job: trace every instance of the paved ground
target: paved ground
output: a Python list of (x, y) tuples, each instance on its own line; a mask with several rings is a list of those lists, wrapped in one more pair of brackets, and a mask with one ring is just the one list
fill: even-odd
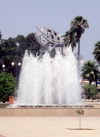
[(82, 117), (82, 126), (83, 130), (77, 130), (78, 127), (79, 129), (78, 122), (78, 118), (76, 117), (40, 117), (13, 117), (3, 116), (5, 117), (0, 117), (0, 137), (100, 137), (100, 117)]

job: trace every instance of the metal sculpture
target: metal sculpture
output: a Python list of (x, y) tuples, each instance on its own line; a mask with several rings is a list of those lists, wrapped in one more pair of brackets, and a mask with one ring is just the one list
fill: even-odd
[(55, 56), (56, 52), (56, 50), (55, 49), (59, 47), (59, 48), (61, 52), (61, 54), (64, 54), (63, 49), (65, 45), (64, 40), (64, 39), (61, 34), (51, 29), (50, 29), (43, 27), (39, 27), (41, 28), (36, 27), (39, 31), (39, 33), (35, 35), (35, 37), (38, 43), (40, 44), (41, 48), (41, 53), (45, 53), (46, 50), (49, 51), (50, 54), (53, 58)]

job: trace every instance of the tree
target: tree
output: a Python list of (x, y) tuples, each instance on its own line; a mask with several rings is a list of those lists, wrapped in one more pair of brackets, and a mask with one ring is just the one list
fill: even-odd
[(2, 37), (1, 31), (0, 32), (0, 41)]
[(94, 45), (94, 52), (93, 50), (94, 57), (97, 61), (99, 64), (100, 66), (100, 41), (96, 41), (98, 42)]
[(38, 52), (39, 54), (40, 46), (37, 42), (35, 38), (35, 34), (33, 33), (31, 33), (29, 34), (25, 37), (23, 35), (19, 35), (15, 38), (16, 42), (18, 45), (18, 50), (17, 48), (18, 52), (18, 57), (19, 55), (22, 59), (23, 57), (26, 49), (27, 50), (28, 50), (29, 55), (31, 51), (35, 56)]
[(65, 41), (66, 45), (72, 44), (70, 45), (72, 45), (72, 49), (74, 49), (75, 46), (76, 48), (76, 43), (78, 43), (78, 67), (79, 65), (78, 70), (80, 66), (80, 39), (82, 35), (85, 31), (86, 28), (90, 28), (89, 27), (87, 20), (85, 19), (81, 16), (78, 16), (76, 17), (71, 21), (70, 26), (71, 26), (70, 30), (66, 32), (65, 37)]
[(82, 107), (80, 107), (75, 111), (78, 115), (79, 125), (79, 129), (81, 129), (81, 116), (84, 115), (84, 109), (83, 111)]
[(73, 47), (73, 42), (74, 44), (78, 42), (78, 44), (79, 44), (81, 36), (84, 32), (86, 28), (90, 28), (89, 27), (87, 20), (85, 19), (81, 16), (78, 16), (76, 17), (71, 21), (70, 26), (71, 26), (70, 30), (66, 32), (65, 37), (65, 41), (71, 44), (72, 44)]
[(36, 54), (38, 54), (40, 49), (40, 45), (38, 44), (36, 40), (35, 35), (34, 33), (31, 33), (27, 35), (26, 38), (26, 43), (28, 51), (31, 52), (36, 56)]
[[(74, 33), (73, 32), (74, 36), (74, 41), (78, 43), (79, 50), (80, 50), (80, 40), (81, 36), (85, 31), (85, 29), (89, 27), (87, 20), (85, 19), (81, 16), (78, 16), (76, 17), (71, 21), (70, 26), (71, 24), (71, 29)], [(77, 51), (79, 52), (81, 51)]]
[(15, 80), (12, 74), (4, 73), (0, 73), (0, 98), (5, 104), (5, 101), (8, 101), (9, 96), (15, 95), (14, 94), (15, 84)]
[(6, 68), (6, 72), (11, 72), (11, 63), (14, 59), (17, 53), (17, 47), (14, 39), (12, 38), (8, 38), (10, 39), (4, 40), (0, 43), (0, 58), (1, 62), (0, 69), (2, 69), (2, 64), (5, 64)]
[(34, 35), (36, 34), (32, 33), (29, 33), (31, 34), (27, 34), (29, 35), (25, 37), (23, 35), (19, 35), (15, 38), (11, 38), (11, 37), (6, 40), (1, 41), (0, 46), (0, 71), (2, 71), (2, 64), (5, 64), (5, 68), (6, 72), (11, 73), (11, 71), (14, 75), (15, 77), (15, 71), (16, 67), (15, 66), (13, 67), (11, 66), (11, 62), (15, 62), (15, 64), (18, 64), (18, 62), (22, 62), (22, 59), (24, 55), (26, 49), (27, 50), (30, 52), (28, 53), (32, 52), (35, 56), (38, 52), (39, 54), (40, 46), (37, 42)]
[(92, 102), (94, 98), (95, 100), (97, 93), (98, 95), (98, 90), (96, 86), (97, 85), (91, 84), (93, 85), (87, 84), (84, 86), (84, 94), (85, 94), (87, 99), (92, 99)]
[(72, 49), (73, 51), (75, 46), (76, 48), (76, 36), (74, 36), (74, 32), (71, 28), (70, 30), (66, 32), (64, 36), (65, 36), (65, 44), (66, 46), (71, 44), (72, 45)]
[[(78, 65), (80, 68), (80, 40), (81, 36), (85, 31), (85, 29), (89, 27), (87, 20), (82, 17), (83, 16), (78, 16), (76, 17), (72, 20), (70, 24), (71, 26), (71, 28), (74, 32), (74, 40), (77, 44), (78, 42)], [(73, 44), (73, 46), (74, 46), (74, 45)], [(78, 67), (78, 69), (79, 69), (79, 68)]]
[(81, 75), (83, 79), (88, 79), (90, 84), (94, 81), (96, 82), (96, 86), (97, 84), (97, 79), (99, 78), (100, 74), (99, 70), (98, 69), (98, 65), (96, 65), (96, 62), (92, 61), (88, 60), (90, 61), (85, 62), (82, 67), (81, 72), (82, 70), (82, 74)]
[[(18, 35), (15, 39), (17, 47), (17, 57), (18, 58), (18, 57), (23, 58), (26, 48), (26, 38), (22, 35)], [(17, 60), (18, 60), (18, 59), (17, 59)]]

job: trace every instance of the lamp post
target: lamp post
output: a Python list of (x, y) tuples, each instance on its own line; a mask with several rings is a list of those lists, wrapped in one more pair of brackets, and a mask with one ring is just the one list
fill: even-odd
[(18, 81), (19, 69), (18, 67), (22, 66), (21, 65), (21, 63), (19, 62), (11, 62), (11, 66), (14, 67), (15, 65), (15, 72), (16, 84), (16, 90), (18, 87)]
[(4, 73), (5, 71), (5, 64), (2, 64), (2, 67)]

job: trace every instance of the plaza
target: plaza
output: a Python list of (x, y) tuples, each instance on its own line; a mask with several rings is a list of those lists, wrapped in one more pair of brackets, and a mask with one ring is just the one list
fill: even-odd
[(20, 116), (17, 117), (13, 116), (1, 116), (0, 119), (0, 137), (95, 137), (100, 137), (100, 117), (87, 117), (83, 116), (82, 119), (82, 129), (84, 130), (78, 130), (79, 127), (78, 122), (78, 118), (76, 115), (75, 117), (71, 116), (34, 116), (26, 116), (28, 117), (22, 116), (24, 117)]
[[(68, 113), (69, 109), (68, 111), (66, 107), (66, 113), (62, 113), (64, 115), (60, 115), (61, 114), (60, 109), (59, 112), (60, 112), (59, 115), (57, 113), (51, 113), (53, 114), (52, 117), (49, 113), (50, 113), (50, 110), (47, 112), (48, 116), (44, 113), (42, 111), (41, 115), (37, 116), (35, 115), (37, 114), (33, 114), (34, 111), (34, 109), (32, 113), (32, 107), (31, 109), (27, 108), (21, 108), (20, 112), (19, 110), (19, 109), (15, 111), (14, 109), (15, 108), (9, 109), (11, 108), (5, 108), (3, 103), (1, 106), (2, 106), (0, 109), (0, 137), (95, 137), (93, 136), (98, 137), (100, 136), (100, 111), (99, 113), (100, 107), (100, 102), (94, 101), (95, 102), (91, 102), (91, 100), (84, 101), (83, 99), (83, 103), (89, 105), (93, 106), (93, 108), (87, 108), (87, 113), (85, 109), (84, 110), (84, 114), (81, 119), (81, 126), (82, 130), (79, 130), (79, 123), (77, 114), (75, 112), (75, 108), (70, 109), (70, 112), (72, 113)], [(12, 110), (14, 111), (16, 112), (12, 113), (11, 113)], [(41, 111), (40, 109), (37, 111)], [(64, 112), (64, 110), (61, 111)], [(90, 112), (91, 110), (91, 114)]]

